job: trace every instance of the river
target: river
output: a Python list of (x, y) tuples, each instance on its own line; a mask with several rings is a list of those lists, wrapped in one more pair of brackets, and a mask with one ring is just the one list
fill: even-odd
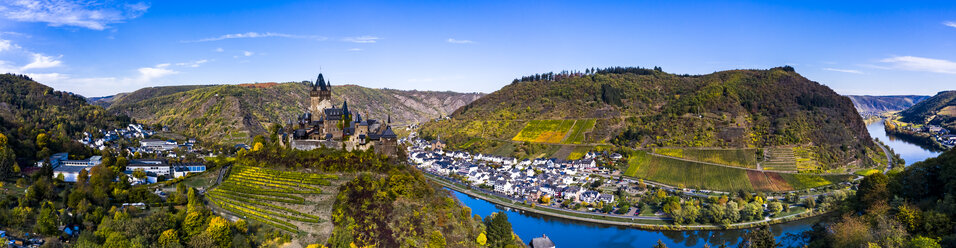
[(925, 148), (920, 146), (903, 140), (893, 136), (889, 136), (885, 131), (883, 121), (878, 121), (867, 125), (867, 128), (872, 138), (878, 139), (891, 148), (905, 160), (907, 166), (917, 162), (922, 161), (926, 159), (938, 156), (940, 152)]
[[(548, 235), (558, 247), (652, 247), (659, 239), (669, 247), (704, 247), (705, 243), (712, 247), (717, 247), (721, 244), (725, 244), (731, 247), (736, 247), (744, 230), (710, 231), (652, 231), (567, 220), (553, 217), (530, 213), (520, 213), (513, 211), (507, 211), (508, 218), (512, 225), (514, 232), (526, 243), (543, 234)], [(882, 121), (866, 125), (872, 137), (880, 139), (906, 160), (907, 165), (936, 156), (940, 153), (886, 135)], [(473, 213), (485, 217), (492, 213), (505, 210), (489, 202), (466, 195), (459, 192), (452, 191), (454, 196), (464, 205), (470, 207)], [(815, 217), (771, 226), (772, 231), (779, 241), (787, 234), (796, 234), (810, 229), (820, 218)]]

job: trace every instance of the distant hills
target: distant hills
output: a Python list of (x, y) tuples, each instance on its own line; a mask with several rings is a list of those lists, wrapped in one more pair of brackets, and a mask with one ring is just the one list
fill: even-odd
[(922, 101), (899, 113), (901, 121), (912, 123), (940, 125), (952, 131), (956, 132), (956, 91), (942, 91), (934, 96)]
[[(221, 144), (247, 143), (254, 135), (267, 133), (268, 128), (273, 124), (285, 125), (307, 110), (309, 87), (304, 83), (290, 83), (265, 83), (255, 84), (152, 87), (104, 98), (93, 99), (91, 103), (106, 107), (109, 112), (128, 115), (141, 123), (167, 125), (174, 131), (206, 141)], [(423, 91), (408, 91), (389, 89), (374, 89), (354, 85), (332, 86), (334, 104), (341, 105), (344, 100), (348, 100), (350, 109), (360, 112), (364, 118), (384, 120), (390, 116), (394, 125), (413, 124), (442, 116), (481, 97), (481, 93), (466, 93)]]
[[(536, 140), (548, 143), (559, 141), (563, 144), (575, 144), (580, 139), (560, 138), (580, 135), (575, 125), (583, 122), (543, 123), (535, 120), (563, 119), (578, 120), (596, 120), (593, 127), (583, 127), (583, 144), (597, 145), (606, 144), (635, 147), (740, 147), (810, 146), (817, 160), (826, 165), (837, 166), (855, 162), (871, 163), (867, 156), (874, 154), (876, 148), (850, 99), (839, 95), (829, 88), (805, 78), (789, 67), (780, 67), (767, 70), (732, 70), (703, 75), (678, 75), (666, 73), (659, 69), (629, 68), (618, 67), (580, 72), (539, 74), (516, 80), (509, 85), (455, 111), (450, 120), (429, 122), (422, 127), (422, 135), (432, 138), (439, 136), (455, 148), (500, 154), (520, 154), (522, 150), (535, 149), (512, 141)], [(571, 131), (548, 130), (553, 127)]]
[(926, 99), (930, 98), (930, 96), (910, 95), (884, 96), (856, 95), (846, 95), (850, 98), (858, 112), (862, 115), (867, 116), (875, 116), (887, 112), (902, 111)]

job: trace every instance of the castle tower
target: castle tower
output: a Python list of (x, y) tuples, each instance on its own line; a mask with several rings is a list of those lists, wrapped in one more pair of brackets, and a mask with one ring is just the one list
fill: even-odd
[(310, 93), (310, 106), (309, 111), (315, 115), (319, 116), (323, 115), (324, 110), (328, 108), (332, 108), (331, 99), (331, 87), (330, 82), (326, 82), (323, 75), (320, 73), (316, 81), (312, 85), (312, 89)]

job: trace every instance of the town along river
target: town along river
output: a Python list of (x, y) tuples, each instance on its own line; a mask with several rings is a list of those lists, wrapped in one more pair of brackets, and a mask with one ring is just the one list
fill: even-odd
[[(652, 247), (659, 239), (669, 247), (704, 247), (706, 243), (712, 247), (717, 247), (721, 244), (726, 244), (730, 247), (736, 247), (745, 231), (741, 230), (709, 231), (653, 231), (575, 221), (530, 213), (520, 213), (513, 211), (506, 211), (515, 233), (526, 243), (544, 234), (551, 238), (558, 247)], [(867, 125), (867, 127), (872, 137), (879, 139), (902, 156), (907, 165), (933, 157), (937, 156), (939, 153), (902, 140), (894, 137), (889, 137), (885, 132), (882, 121)], [(505, 210), (489, 202), (466, 195), (459, 192), (452, 191), (454, 196), (463, 204), (471, 208), (473, 213), (485, 217), (492, 213)], [(810, 218), (770, 226), (779, 243), (782, 237), (788, 234), (796, 234), (810, 229), (820, 218)]]

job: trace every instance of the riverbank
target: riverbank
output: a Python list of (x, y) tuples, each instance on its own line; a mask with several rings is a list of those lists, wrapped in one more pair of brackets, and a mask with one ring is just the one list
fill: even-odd
[(573, 212), (540, 206), (528, 205), (518, 201), (488, 194), (428, 173), (423, 173), (431, 180), (451, 190), (490, 202), (497, 205), (521, 211), (570, 220), (601, 224), (636, 228), (644, 230), (663, 231), (682, 231), (746, 229), (766, 225), (778, 224), (823, 215), (828, 212), (813, 212), (809, 210), (800, 213), (757, 221), (731, 224), (726, 226), (716, 225), (678, 225), (667, 223), (668, 218), (658, 217), (648, 217), (636, 216), (631, 218), (623, 216), (617, 217), (604, 214)]

